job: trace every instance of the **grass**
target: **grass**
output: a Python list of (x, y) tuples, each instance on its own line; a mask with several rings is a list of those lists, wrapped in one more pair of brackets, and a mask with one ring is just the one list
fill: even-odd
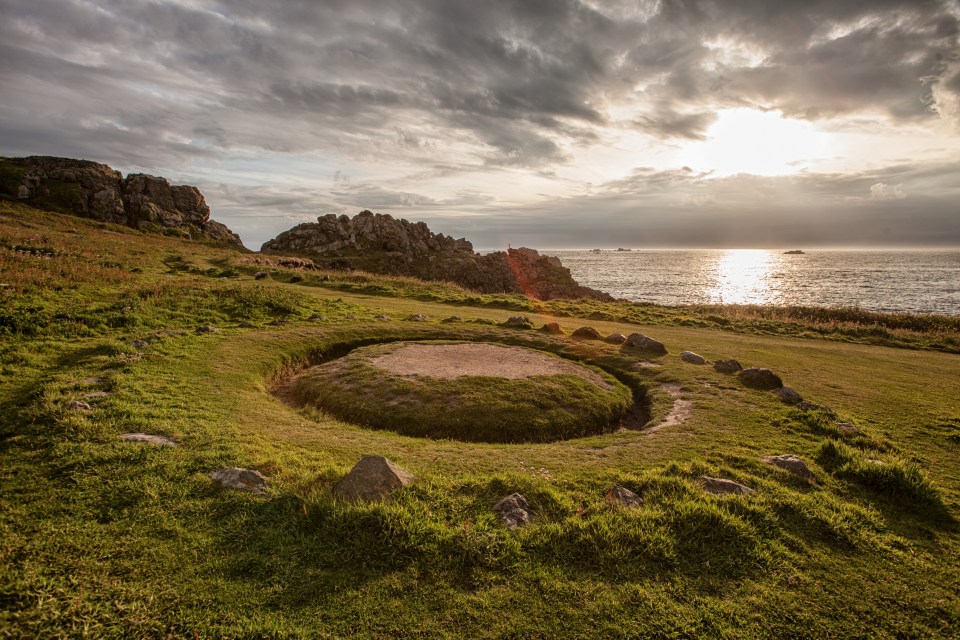
[(395, 342), (388, 345), (360, 348), (343, 357), (310, 369), (297, 379), (295, 394), (300, 401), (319, 407), (348, 422), (417, 437), (446, 438), (474, 442), (545, 442), (586, 436), (616, 430), (633, 401), (631, 390), (603, 371), (595, 370), (605, 388), (576, 374), (537, 375), (526, 378), (508, 379), (476, 375), (453, 378), (391, 375), (377, 367), (371, 360), (389, 354), (410, 343)]
[[(451, 286), (268, 266), (270, 277), (256, 282), (251, 255), (0, 203), (0, 294), (5, 322), (0, 345), (0, 637), (320, 637), (496, 637), (951, 638), (960, 624), (960, 551), (960, 459), (957, 356), (932, 347), (944, 336), (918, 325), (894, 349), (866, 336), (851, 340), (791, 326), (792, 320), (764, 318), (764, 329), (749, 330), (750, 316), (716, 327), (692, 310), (479, 297)], [(341, 421), (320, 409), (293, 409), (270, 394), (275, 382), (306, 364), (398, 339), (487, 341), (542, 349), (604, 370), (648, 399), (653, 425), (663, 421), (674, 401), (659, 385), (673, 382), (694, 409), (689, 421), (655, 431), (602, 433), (558, 442), (486, 443), (412, 437)], [(385, 455), (417, 476), (416, 483), (380, 503), (352, 504), (335, 501), (329, 491), (362, 455)], [(670, 352), (649, 366), (612, 346), (484, 325), (513, 315), (520, 308), (536, 325), (556, 320), (567, 334), (587, 322), (605, 333), (638, 331), (663, 341)], [(752, 390), (711, 368), (686, 364), (676, 354), (684, 350), (771, 368), (807, 399), (832, 407), (838, 417), (788, 408), (771, 393)], [(206, 474), (227, 465), (258, 469), (271, 479), (266, 498), (220, 488)], [(490, 506), (514, 490), (525, 494), (536, 512), (532, 524), (510, 532), (499, 523)], [(817, 477), (811, 484), (761, 462), (763, 455), (800, 455)], [(732, 479), (756, 490), (749, 496), (711, 496), (697, 482), (702, 475)], [(120, 441), (118, 433), (141, 431), (174, 437), (181, 446), (157, 448)], [(614, 483), (640, 494), (641, 507), (625, 510), (603, 498)], [(403, 317), (425, 314), (429, 322), (376, 321), (377, 314)], [(90, 403), (91, 411), (69, 409), (79, 399)], [(218, 333), (197, 334), (201, 324), (214, 324)], [(441, 323), (450, 314), (464, 317), (463, 323)]]

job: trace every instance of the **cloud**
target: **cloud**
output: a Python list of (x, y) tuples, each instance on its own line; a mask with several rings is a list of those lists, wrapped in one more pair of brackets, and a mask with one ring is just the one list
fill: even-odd
[[(890, 129), (960, 122), (960, 10), (954, 0), (740, 0), (610, 0), (397, 0), (263, 1), (168, 0), (5, 0), (0, 32), (0, 86), (0, 153), (69, 155), (107, 162), (119, 168), (180, 175), (217, 190), (217, 167), (268, 157), (322, 165), (323, 187), (306, 169), (294, 181), (250, 171), (227, 180), (230, 190), (214, 192), (210, 200), (239, 221), (272, 213), (282, 219), (355, 207), (396, 207), (461, 215), (483, 209), (491, 226), (536, 219), (524, 203), (508, 207), (492, 185), (522, 176), (539, 192), (569, 194), (590, 181), (598, 184), (588, 206), (609, 206), (605, 220), (620, 221), (638, 197), (677, 216), (683, 207), (714, 211), (738, 203), (807, 199), (807, 203), (868, 201), (894, 207), (908, 190), (911, 200), (946, 198), (957, 175), (865, 169), (780, 180), (723, 179), (669, 165), (669, 146), (703, 141), (721, 108), (752, 107), (808, 120), (854, 119)], [(628, 134), (643, 141), (625, 149), (619, 179), (591, 174), (590, 158)], [(646, 144), (652, 168), (622, 177), (622, 167), (635, 163), (635, 148)], [(263, 171), (286, 171), (280, 161), (260, 164)]]
[(884, 183), (876, 183), (870, 187), (870, 198), (873, 200), (898, 200), (906, 198), (907, 194), (903, 192), (902, 185), (888, 185)]

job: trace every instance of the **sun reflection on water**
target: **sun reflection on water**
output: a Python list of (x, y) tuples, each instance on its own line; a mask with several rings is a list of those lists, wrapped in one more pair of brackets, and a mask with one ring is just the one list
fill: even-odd
[(774, 252), (763, 250), (727, 250), (720, 255), (715, 266), (714, 284), (708, 291), (709, 299), (715, 303), (739, 304), (773, 303), (778, 296), (774, 276), (780, 261), (780, 256)]

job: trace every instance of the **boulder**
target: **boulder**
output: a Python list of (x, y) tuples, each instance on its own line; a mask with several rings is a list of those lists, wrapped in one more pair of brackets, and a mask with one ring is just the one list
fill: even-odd
[(858, 435), (862, 433), (858, 427), (852, 423), (848, 422), (837, 422), (836, 425), (841, 432), (846, 435)]
[(217, 328), (210, 325), (202, 325), (196, 328), (196, 334), (209, 334), (218, 332)]
[(559, 324), (555, 322), (551, 322), (549, 323), (545, 323), (540, 329), (540, 331), (546, 333), (554, 335), (563, 335), (563, 331)]
[(706, 360), (701, 356), (693, 352), (685, 351), (680, 353), (680, 357), (683, 361), (688, 363), (693, 364), (701, 365), (706, 364)]
[(91, 411), (92, 407), (88, 403), (84, 401), (71, 401), (68, 405), (67, 409), (75, 411)]
[(789, 405), (797, 405), (803, 401), (802, 396), (797, 392), (791, 388), (787, 387), (781, 387), (774, 390), (774, 394), (778, 396), (781, 401)]
[(131, 347), (138, 349), (147, 348), (148, 344), (145, 340), (135, 339), (129, 343)]
[(667, 353), (665, 346), (659, 341), (639, 333), (633, 333), (628, 336), (623, 346), (654, 355), (663, 355)]
[(254, 274), (254, 279), (259, 280), (265, 279), (267, 278), (269, 274), (263, 271), (259, 271)]
[(572, 332), (571, 336), (578, 339), (601, 340), (602, 336), (595, 328), (587, 326), (579, 328)]
[(610, 344), (621, 345), (627, 341), (627, 337), (621, 333), (613, 333), (604, 338), (604, 341)]
[(745, 385), (752, 388), (763, 390), (771, 390), (779, 388), (783, 386), (782, 380), (769, 369), (753, 367), (742, 370), (737, 374), (740, 381)]
[(313, 321), (321, 321), (325, 320), (325, 316), (322, 314), (316, 313), (309, 315), (308, 320)]
[(619, 505), (626, 508), (634, 508), (642, 505), (642, 499), (637, 494), (626, 488), (619, 485), (615, 485), (606, 492), (605, 498), (608, 503)]
[(452, 323), (463, 322), (463, 318), (459, 316), (454, 315), (443, 319), (441, 322), (446, 323)]
[(419, 314), (413, 314), (409, 315), (406, 319), (408, 321), (421, 322), (425, 322), (429, 320), (429, 319), (426, 315), (417, 313)]
[(160, 231), (188, 238), (220, 241), (242, 246), (240, 238), (225, 226), (210, 219), (210, 210), (199, 190), (191, 186), (172, 186), (166, 179), (142, 174), (130, 174), (126, 178), (108, 166), (89, 161), (45, 156), (32, 156), (20, 158), (0, 158), (0, 169), (15, 179), (0, 185), (0, 195), (19, 199), (34, 207), (150, 231)]
[(795, 475), (804, 479), (811, 480), (815, 478), (814, 474), (810, 470), (801, 458), (791, 455), (778, 455), (776, 456), (768, 456), (761, 459), (765, 463), (783, 469)]
[(714, 369), (719, 372), (724, 373), (733, 374), (742, 370), (743, 368), (737, 360), (729, 359), (731, 360), (719, 360), (714, 363)]
[(493, 511), (499, 515), (503, 523), (508, 529), (513, 530), (529, 523), (533, 514), (532, 510), (525, 496), (519, 493), (514, 493), (497, 502), (493, 507)]
[(236, 326), (239, 328), (255, 328), (254, 324), (250, 322), (245, 320), (246, 321), (242, 321)]
[(391, 316), (383, 314), (379, 314), (374, 316), (375, 321), (376, 320), (387, 321), (391, 320)]
[(144, 443), (156, 446), (169, 446), (173, 447), (178, 446), (177, 442), (171, 439), (162, 436), (142, 433), (125, 433), (118, 436), (121, 439), (132, 442)]
[(333, 494), (336, 498), (349, 501), (373, 501), (380, 500), (388, 496), (392, 491), (411, 484), (416, 480), (414, 476), (382, 456), (364, 456), (333, 489)]
[(732, 480), (702, 476), (701, 483), (705, 491), (712, 494), (719, 495), (733, 494), (734, 495), (746, 495), (754, 493), (754, 490), (746, 486), (733, 481)]
[(110, 396), (112, 393), (105, 391), (95, 391), (93, 392), (85, 393), (82, 397), (86, 400), (95, 400), (104, 399)]
[(251, 492), (260, 495), (266, 494), (268, 486), (268, 480), (259, 471), (234, 467), (214, 471), (209, 474), (212, 479), (224, 487), (237, 489)]
[(512, 316), (502, 323), (502, 326), (509, 328), (532, 329), (533, 325), (527, 316)]

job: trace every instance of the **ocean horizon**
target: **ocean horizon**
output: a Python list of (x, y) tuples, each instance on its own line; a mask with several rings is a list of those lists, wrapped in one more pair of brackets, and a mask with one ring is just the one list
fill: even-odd
[(787, 253), (791, 249), (624, 249), (593, 250), (545, 249), (539, 253), (558, 257), (577, 282), (627, 300), (675, 306), (693, 304), (744, 304), (831, 307), (854, 307), (875, 311), (960, 315), (960, 248), (946, 249), (804, 249), (798, 254)]

